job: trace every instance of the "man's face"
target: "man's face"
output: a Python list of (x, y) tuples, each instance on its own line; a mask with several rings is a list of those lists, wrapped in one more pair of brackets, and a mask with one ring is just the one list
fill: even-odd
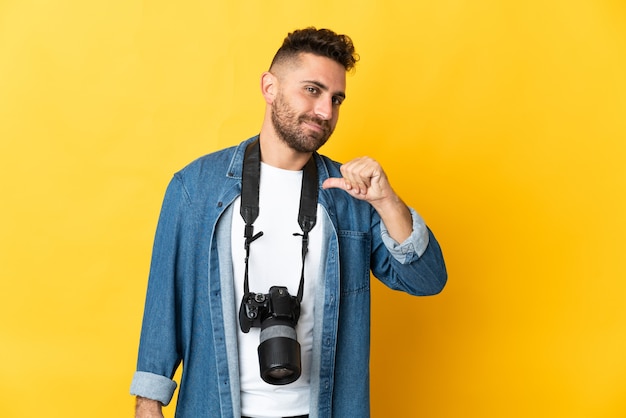
[(277, 135), (293, 149), (299, 152), (313, 152), (320, 148), (329, 138), (335, 128), (338, 119), (339, 107), (345, 98), (346, 72), (342, 65), (328, 58), (306, 53), (299, 55), (298, 61), (277, 71), (279, 80), (277, 94), (271, 106), (272, 114), (272, 122)]

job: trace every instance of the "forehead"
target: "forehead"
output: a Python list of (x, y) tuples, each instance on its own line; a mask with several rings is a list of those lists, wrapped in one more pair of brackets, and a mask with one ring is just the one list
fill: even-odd
[(288, 82), (297, 83), (308, 81), (316, 81), (326, 86), (333, 91), (345, 91), (346, 83), (346, 70), (341, 64), (329, 58), (309, 53), (300, 53), (296, 61), (295, 59), (285, 70), (284, 77)]

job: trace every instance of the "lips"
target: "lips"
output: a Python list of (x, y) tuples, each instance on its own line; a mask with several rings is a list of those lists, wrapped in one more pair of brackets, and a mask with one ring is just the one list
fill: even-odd
[(325, 133), (327, 132), (329, 128), (328, 125), (328, 121), (312, 118), (302, 118), (302, 122), (304, 123), (314, 130)]

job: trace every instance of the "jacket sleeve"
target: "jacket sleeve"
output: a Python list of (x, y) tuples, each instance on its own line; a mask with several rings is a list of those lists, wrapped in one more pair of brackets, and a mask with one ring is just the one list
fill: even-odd
[(176, 385), (172, 378), (181, 361), (177, 315), (176, 279), (182, 243), (180, 234), (185, 217), (185, 212), (189, 206), (189, 198), (178, 175), (176, 174), (168, 186), (163, 203), (157, 227), (152, 256), (137, 363), (137, 368), (131, 386), (131, 394), (157, 400), (166, 405), (171, 401)]
[(409, 208), (413, 219), (413, 233), (403, 243), (399, 243), (391, 238), (384, 224), (376, 214), (372, 232), (375, 238), (374, 243), (372, 263), (371, 269), (374, 275), (392, 289), (401, 290), (414, 295), (433, 295), (441, 292), (447, 280), (447, 274), (442, 252), (439, 244), (430, 230), (419, 215), (414, 209)]

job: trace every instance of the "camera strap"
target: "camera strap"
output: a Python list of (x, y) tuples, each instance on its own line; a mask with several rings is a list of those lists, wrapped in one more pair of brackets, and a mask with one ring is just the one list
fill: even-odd
[[(244, 240), (245, 249), (244, 294), (249, 294), (248, 264), (250, 251), (250, 244), (263, 235), (262, 231), (255, 234), (253, 225), (259, 214), (259, 199), (261, 156), (259, 138), (248, 145), (245, 151), (243, 164), (241, 206), (240, 213), (245, 223)], [(293, 234), (302, 237), (302, 264), (301, 277), (297, 297), (299, 302), (302, 302), (304, 287), (304, 262), (308, 251), (309, 233), (316, 223), (318, 192), (318, 183), (317, 168), (314, 157), (312, 156), (303, 168), (302, 184), (298, 217), (298, 223), (303, 232)]]

